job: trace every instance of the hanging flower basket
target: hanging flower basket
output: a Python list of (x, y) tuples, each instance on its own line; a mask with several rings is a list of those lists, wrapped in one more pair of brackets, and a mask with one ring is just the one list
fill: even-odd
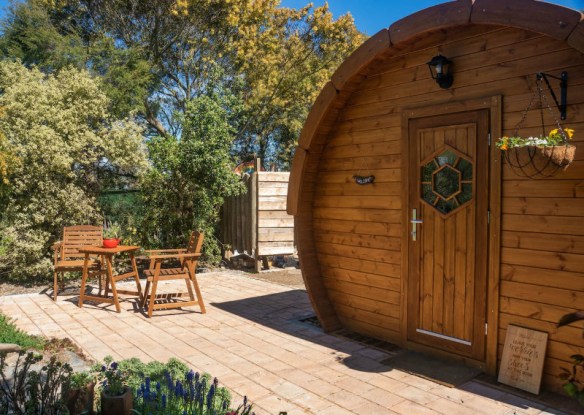
[(565, 170), (574, 159), (575, 155), (576, 147), (566, 142), (573, 137), (574, 130), (568, 128), (564, 129), (560, 128), (553, 130), (546, 136), (524, 138), (520, 137), (503, 137), (498, 140), (497, 145), (503, 152), (507, 164), (516, 170), (520, 175), (528, 177), (544, 176), (548, 177), (551, 176), (560, 170)]

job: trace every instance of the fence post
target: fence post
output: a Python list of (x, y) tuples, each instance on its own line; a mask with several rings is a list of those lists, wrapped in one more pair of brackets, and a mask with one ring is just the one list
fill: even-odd
[(256, 157), (254, 165), (254, 175), (252, 179), (252, 195), (251, 202), (252, 200), (251, 216), (252, 244), (255, 251), (255, 271), (259, 273), (261, 270), (261, 264), (259, 254), (259, 234), (258, 236), (259, 228), (259, 179), (261, 171), (261, 158)]

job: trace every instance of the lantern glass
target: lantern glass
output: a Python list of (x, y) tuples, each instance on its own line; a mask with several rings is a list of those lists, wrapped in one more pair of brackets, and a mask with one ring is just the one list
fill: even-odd
[(431, 59), (431, 61), (427, 62), (429, 67), (432, 78), (436, 81), (441, 88), (447, 89), (452, 85), (453, 79), (451, 70), (452, 66), (452, 62), (448, 59), (441, 55), (437, 55)]

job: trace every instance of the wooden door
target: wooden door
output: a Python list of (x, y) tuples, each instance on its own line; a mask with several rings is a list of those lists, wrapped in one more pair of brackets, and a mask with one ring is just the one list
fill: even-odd
[[(488, 139), (489, 113), (487, 109), (409, 120), (409, 165), (409, 196), (410, 220), (413, 220), (414, 210), (417, 217), (416, 235), (411, 234), (409, 240), (408, 316), (408, 340), (480, 361), (485, 361), (487, 280), (488, 190)], [(407, 223), (408, 229), (413, 230), (413, 223)]]

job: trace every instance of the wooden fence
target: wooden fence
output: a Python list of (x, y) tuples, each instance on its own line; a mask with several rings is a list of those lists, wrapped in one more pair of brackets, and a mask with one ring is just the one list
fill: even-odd
[(287, 214), (286, 209), (289, 172), (259, 172), (243, 175), (242, 179), (247, 189), (246, 193), (236, 197), (229, 198), (223, 206), (221, 226), (222, 242), (230, 247), (226, 252), (226, 257), (230, 257), (236, 252), (240, 254), (245, 253), (256, 259), (256, 270), (260, 269), (259, 261), (268, 256), (294, 254), (294, 221), (293, 216)]

